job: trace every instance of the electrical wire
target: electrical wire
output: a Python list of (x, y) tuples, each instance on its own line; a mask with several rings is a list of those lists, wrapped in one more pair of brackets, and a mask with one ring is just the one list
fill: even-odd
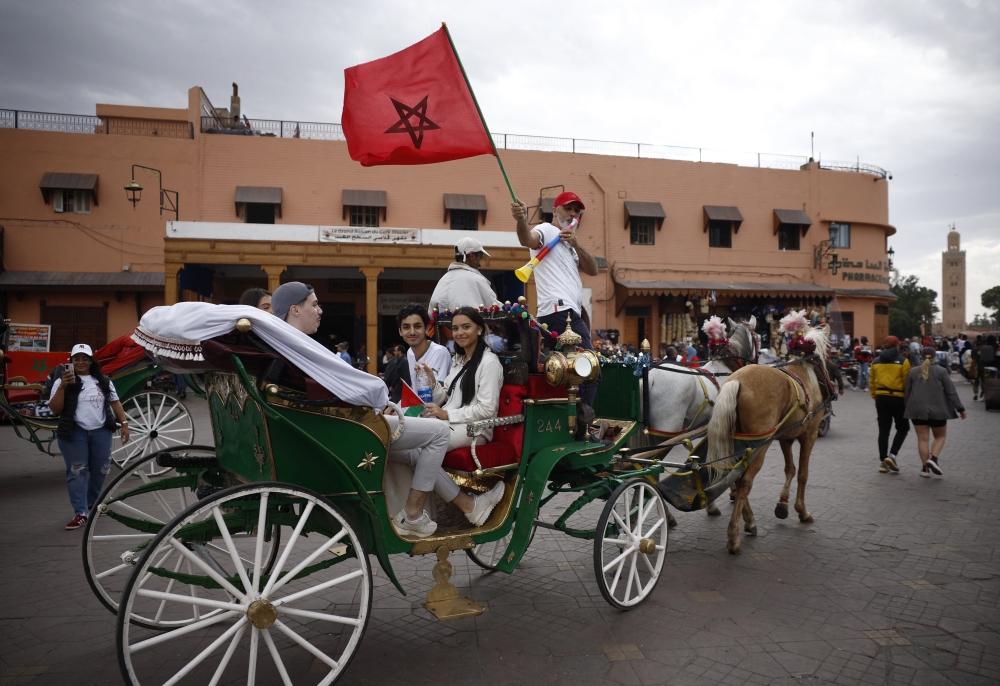
[[(98, 230), (117, 230), (123, 232), (131, 226), (119, 226), (113, 225), (101, 227), (89, 227), (74, 221), (62, 219), (44, 220), (17, 218), (0, 218), (6, 226), (19, 226), (25, 228), (39, 227), (58, 228), (53, 226), (61, 224), (68, 228), (75, 228), (89, 238), (106, 247), (133, 255), (154, 257), (163, 255), (163, 251), (152, 246), (139, 243), (127, 242), (122, 239), (116, 244), (109, 242), (115, 239), (91, 233)], [(124, 249), (124, 245), (132, 246), (145, 249), (146, 252), (136, 250)]]

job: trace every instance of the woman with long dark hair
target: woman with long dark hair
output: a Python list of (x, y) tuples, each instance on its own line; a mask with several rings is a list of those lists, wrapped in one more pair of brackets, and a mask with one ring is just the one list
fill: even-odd
[[(452, 315), (452, 332), (456, 350), (451, 371), (442, 384), (432, 383), (435, 403), (426, 404), (422, 416), (435, 417), (451, 423), (452, 432), (448, 450), (471, 445), (473, 439), (467, 435), (465, 424), (495, 418), (498, 412), (500, 391), (503, 380), (503, 366), (485, 341), (486, 324), (481, 314), (475, 308), (461, 307)], [(488, 442), (492, 437), (492, 430), (488, 430), (478, 437), (478, 443)]]
[(116, 421), (121, 423), (122, 443), (129, 441), (128, 421), (111, 380), (102, 373), (89, 345), (77, 344), (72, 348), (71, 363), (53, 385), (49, 405), (53, 413), (60, 415), (57, 432), (58, 444), (65, 461), (69, 496), (76, 515), (66, 526), (67, 530), (80, 528), (86, 523), (89, 511), (98, 499), (110, 469), (112, 436), (117, 427)]
[[(959, 416), (964, 420), (967, 416), (956, 391), (948, 370), (937, 364), (937, 354), (933, 347), (927, 346), (922, 349), (922, 364), (910, 370), (906, 379), (904, 400), (905, 404), (905, 417), (913, 423), (917, 436), (919, 453), (922, 464), (920, 475), (927, 478), (932, 474), (943, 475), (938, 459), (945, 443), (947, 421)], [(929, 439), (933, 432), (933, 445)]]

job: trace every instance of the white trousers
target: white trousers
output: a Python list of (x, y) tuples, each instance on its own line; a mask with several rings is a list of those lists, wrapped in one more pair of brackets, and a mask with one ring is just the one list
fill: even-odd
[[(449, 448), (449, 441), (452, 433), (449, 423), (435, 418), (406, 417), (402, 435), (391, 445), (388, 455), (388, 460), (414, 467), (414, 476), (411, 488), (418, 491), (427, 492), (433, 491), (446, 502), (451, 502), (460, 494), (460, 488), (442, 468), (443, 459)], [(394, 415), (385, 415), (390, 431), (394, 432), (399, 425), (399, 418)]]

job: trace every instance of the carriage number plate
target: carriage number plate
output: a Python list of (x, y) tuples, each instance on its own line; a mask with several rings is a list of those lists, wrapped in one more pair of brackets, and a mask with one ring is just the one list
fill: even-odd
[(537, 419), (537, 433), (561, 432), (561, 420), (557, 419), (555, 423), (541, 419)]

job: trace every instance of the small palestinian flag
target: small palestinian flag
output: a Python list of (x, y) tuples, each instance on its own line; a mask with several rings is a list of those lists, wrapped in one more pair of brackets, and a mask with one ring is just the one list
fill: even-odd
[(399, 405), (403, 412), (404, 416), (409, 417), (418, 417), (424, 408), (424, 403), (413, 389), (404, 381), (402, 384), (402, 391)]

